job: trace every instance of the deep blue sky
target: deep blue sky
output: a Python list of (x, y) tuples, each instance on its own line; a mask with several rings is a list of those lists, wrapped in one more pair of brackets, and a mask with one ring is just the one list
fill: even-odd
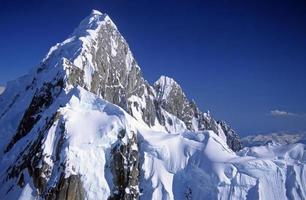
[[(44, 57), (50, 47), (66, 38), (84, 17), (88, 15), (93, 8), (109, 14), (129, 44), (143, 72), (145, 78), (152, 84), (161, 74), (169, 75), (179, 82), (188, 96), (196, 101), (202, 110), (210, 110), (216, 118), (225, 119), (241, 134), (266, 133), (274, 131), (306, 131), (306, 69), (306, 1), (237, 1), (147, 1), (82, 1), (52, 0), (26, 1), (0, 0), (0, 85), (5, 85), (6, 82), (26, 73)], [(273, 116), (268, 113), (276, 109), (291, 113)]]

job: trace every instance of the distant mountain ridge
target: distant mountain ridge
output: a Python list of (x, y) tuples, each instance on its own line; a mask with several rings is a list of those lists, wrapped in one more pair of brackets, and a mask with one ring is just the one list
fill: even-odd
[(244, 146), (250, 147), (253, 146), (265, 145), (269, 143), (269, 142), (273, 142), (279, 144), (288, 144), (301, 143), (306, 144), (306, 133), (292, 133), (281, 132), (277, 133), (265, 134), (252, 135), (240, 138)]

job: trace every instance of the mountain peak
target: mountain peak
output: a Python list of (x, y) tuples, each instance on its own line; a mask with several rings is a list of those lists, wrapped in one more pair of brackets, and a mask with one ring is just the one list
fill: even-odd
[(92, 15), (103, 15), (103, 13), (98, 10), (92, 9), (91, 14)]
[(159, 95), (158, 95), (160, 99), (167, 99), (167, 98), (173, 90), (174, 89), (181, 91), (182, 94), (183, 92), (180, 86), (174, 79), (164, 75), (163, 75), (154, 83), (154, 87), (159, 91)]
[(159, 84), (162, 85), (171, 85), (175, 84), (179, 85), (178, 84), (173, 78), (163, 75), (161, 75), (159, 79), (155, 82), (155, 85)]
[(63, 57), (70, 62), (72, 66), (81, 69), (80, 73), (84, 74), (83, 78), (87, 88), (90, 89), (92, 82), (92, 77), (95, 72), (99, 71), (99, 66), (101, 64), (96, 63), (94, 57), (99, 57), (103, 60), (104, 66), (108, 66), (118, 60), (123, 51), (127, 51), (129, 54), (125, 60), (125, 55), (120, 57), (122, 63), (128, 62), (129, 66), (124, 66), (130, 69), (133, 62), (133, 59), (128, 47), (124, 39), (119, 32), (116, 26), (107, 14), (105, 14), (97, 10), (93, 10), (90, 14), (82, 20), (78, 26), (67, 39), (62, 42), (57, 44), (50, 49), (46, 57), (43, 59), (42, 64), (39, 68), (43, 68), (47, 65), (50, 69), (54, 66), (59, 66), (60, 61)]
[(97, 10), (92, 10), (90, 14), (85, 18), (83, 19), (79, 25), (75, 30), (72, 35), (76, 36), (83, 35), (84, 31), (87, 32), (89, 31), (87, 30), (98, 30), (99, 28), (103, 23), (104, 22), (110, 23), (114, 25), (114, 24), (107, 14), (104, 14)]

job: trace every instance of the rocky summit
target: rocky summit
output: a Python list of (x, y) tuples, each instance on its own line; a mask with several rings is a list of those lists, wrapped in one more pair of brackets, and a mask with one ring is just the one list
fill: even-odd
[(151, 86), (143, 77), (141, 71), (127, 43), (110, 17), (94, 9), (91, 14), (83, 20), (68, 38), (52, 47), (40, 64), (26, 75), (8, 83), (4, 92), (0, 97), (0, 199), (65, 199), (69, 200), (98, 199), (275, 199), (306, 199), (306, 161), (305, 146), (301, 144), (280, 145), (272, 144), (265, 146), (243, 148), (238, 134), (224, 121), (214, 119), (210, 112), (202, 112), (195, 103), (187, 98), (180, 85), (173, 79), (163, 75)]

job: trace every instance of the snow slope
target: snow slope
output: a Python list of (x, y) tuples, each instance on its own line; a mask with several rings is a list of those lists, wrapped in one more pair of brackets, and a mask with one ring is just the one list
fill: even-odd
[(248, 148), (244, 149), (237, 155), (226, 147), (226, 144), (217, 136), (208, 130), (207, 132), (199, 133), (188, 132), (181, 135), (175, 135), (152, 134), (148, 133), (143, 135), (146, 144), (144, 152), (145, 161), (143, 167), (145, 178), (145, 183), (150, 185), (150, 189), (146, 187), (144, 194), (144, 199), (185, 199), (222, 199), (305, 199), (305, 184), (306, 179), (305, 160), (306, 162), (305, 146), (301, 144), (286, 146), (273, 146), (257, 148)]
[[(140, 183), (141, 199), (201, 199), (205, 197), (209, 199), (306, 199), (306, 170), (305, 165), (306, 161), (305, 146), (301, 144), (283, 146), (279, 145), (272, 145), (249, 148), (245, 148), (237, 154), (230, 150), (221, 138), (211, 131), (197, 132), (187, 132), (175, 134), (154, 131), (145, 124), (136, 120), (122, 109), (104, 100), (81, 88), (76, 88), (69, 94), (70, 98), (64, 107), (60, 108), (59, 112), (62, 117), (52, 125), (45, 137), (43, 144), (44, 155), (46, 159), (55, 157), (59, 134), (57, 127), (60, 121), (64, 121), (66, 133), (64, 135), (65, 139), (60, 154), (61, 162), (68, 163), (64, 171), (66, 177), (72, 175), (80, 175), (86, 199), (107, 199), (110, 195), (112, 184), (109, 166), (110, 149), (117, 139), (117, 134), (122, 127), (128, 132), (123, 141), (126, 142), (132, 131), (137, 132), (142, 163)], [(2, 186), (0, 192), (2, 199), (34, 198), (37, 193), (30, 178), (25, 174), (25, 187), (21, 189), (15, 184), (8, 194), (6, 194), (8, 187)], [(1, 162), (1, 176), (5, 176), (5, 163), (14, 162), (14, 159), (5, 156)], [(55, 184), (59, 172), (52, 172), (48, 185)], [(51, 166), (55, 164), (51, 160), (46, 160)]]

